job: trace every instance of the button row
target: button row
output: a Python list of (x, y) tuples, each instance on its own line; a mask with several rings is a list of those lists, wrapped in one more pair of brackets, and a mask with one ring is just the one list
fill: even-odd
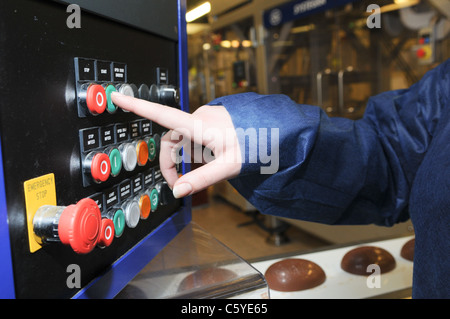
[[(148, 162), (152, 162), (156, 158), (157, 148), (157, 143), (154, 137), (149, 136), (142, 140), (137, 140), (117, 145), (110, 146), (104, 149), (99, 149), (90, 152), (82, 158), (82, 163), (83, 175), (90, 176), (91, 180), (98, 184), (107, 181), (110, 176), (114, 177), (118, 176), (122, 169), (129, 172), (135, 171), (136, 167), (144, 167)], [(89, 180), (85, 182), (85, 186), (90, 185)]]
[(78, 91), (78, 102), (80, 107), (79, 114), (85, 115), (93, 115), (95, 116), (104, 113), (105, 111), (110, 114), (114, 114), (118, 111), (118, 107), (113, 102), (110, 95), (114, 92), (118, 92), (124, 95), (144, 99), (148, 99), (149, 93), (149, 89), (146, 84), (142, 84), (138, 90), (136, 84), (121, 83), (117, 84), (111, 83), (104, 83), (88, 82), (81, 85)]
[[(151, 122), (148, 120), (138, 120), (134, 122), (113, 124), (102, 127), (94, 127), (83, 129), (79, 131), (80, 147), (81, 152), (85, 152), (96, 149), (100, 147), (105, 147), (135, 139), (144, 139), (151, 135)], [(158, 134), (153, 135), (157, 142), (161, 139)]]
[(161, 202), (160, 199), (161, 195), (160, 190), (163, 189), (164, 182), (159, 182), (158, 184), (148, 188), (136, 195), (124, 201), (119, 203), (102, 214), (98, 199), (98, 195), (80, 200), (77, 204), (66, 206), (55, 206), (49, 205), (41, 206), (37, 211), (33, 219), (33, 230), (36, 237), (42, 244), (46, 244), (58, 242), (70, 246), (77, 254), (85, 254), (89, 253), (96, 247), (104, 248), (110, 246), (115, 238), (119, 237), (123, 234), (126, 225), (130, 228), (135, 228), (141, 220), (149, 219), (150, 213), (156, 211)]
[(126, 179), (115, 185), (101, 192), (91, 196), (100, 208), (102, 212), (108, 211), (109, 209), (137, 196), (154, 185), (164, 181), (162, 178), (154, 179), (160, 175), (155, 172), (159, 172), (159, 170), (149, 169), (130, 178)]
[[(153, 169), (130, 179), (126, 180), (102, 193), (98, 193), (90, 197), (96, 202), (102, 212), (102, 216), (111, 220), (114, 224), (116, 237), (120, 237), (123, 233), (126, 225), (129, 228), (135, 228), (138, 224), (140, 220), (148, 219), (151, 213), (156, 211), (160, 205), (164, 205), (168, 203), (166, 195), (162, 192), (168, 188), (167, 183), (162, 180), (155, 181), (153, 177)], [(160, 200), (164, 197), (165, 201)]]
[(121, 83), (117, 84), (111, 83), (104, 83), (88, 82), (80, 85), (78, 92), (79, 115), (83, 117), (89, 115), (93, 115), (95, 116), (104, 113), (105, 111), (110, 114), (114, 114), (118, 111), (118, 107), (113, 102), (110, 95), (114, 92), (118, 92), (124, 95), (153, 102), (173, 106), (178, 106), (180, 101), (180, 94), (177, 87), (170, 85), (151, 85), (150, 88), (145, 84), (141, 84), (139, 88), (134, 83)]

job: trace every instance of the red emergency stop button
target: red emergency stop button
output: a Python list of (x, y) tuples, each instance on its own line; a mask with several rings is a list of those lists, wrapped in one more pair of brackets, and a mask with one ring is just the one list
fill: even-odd
[(77, 253), (82, 254), (86, 254), (92, 251), (97, 244), (102, 226), (101, 212), (95, 201), (89, 198), (81, 199), (76, 205), (71, 205), (65, 208), (60, 217), (58, 225), (58, 235), (62, 243), (68, 245)]
[(88, 86), (86, 93), (86, 103), (87, 107), (91, 114), (96, 115), (103, 113), (105, 111), (107, 104), (107, 98), (105, 89), (100, 85), (96, 84), (92, 84)]
[(101, 230), (98, 242), (99, 247), (106, 247), (110, 246), (114, 238), (115, 233), (114, 226), (114, 222), (108, 218), (104, 218), (103, 217), (102, 222)]
[(109, 178), (111, 171), (111, 165), (110, 160), (108, 155), (103, 153), (96, 153), (88, 159), (88, 160), (91, 159), (90, 168), (90, 170), (93, 180), (98, 183), (104, 182)]

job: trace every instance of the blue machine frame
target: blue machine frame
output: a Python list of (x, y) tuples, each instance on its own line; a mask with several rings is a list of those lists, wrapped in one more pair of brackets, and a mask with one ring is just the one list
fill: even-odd
[(10, 246), (10, 242), (8, 221), (6, 201), (5, 188), (5, 184), (3, 172), (3, 164), (1, 146), (1, 141), (0, 144), (0, 261), (0, 283), (1, 281), (0, 290), (0, 298), (5, 299), (10, 299), (15, 297), (14, 283), (12, 263)]
[[(98, 277), (76, 294), (73, 298), (79, 299), (96, 298), (112, 298), (126, 286), (128, 282), (150, 262), (159, 252), (166, 245), (191, 221), (191, 197), (185, 199), (182, 208), (168, 219), (107, 269), (104, 274)], [(0, 144), (0, 261), (0, 298), (5, 299), (15, 298), (14, 280), (9, 233), (2, 157)], [(186, 0), (178, 0), (178, 42), (179, 70), (181, 105), (182, 110), (188, 112), (188, 88), (187, 65), (187, 39), (185, 15), (186, 11)], [(183, 173), (190, 171), (190, 166), (186, 161), (183, 165)]]

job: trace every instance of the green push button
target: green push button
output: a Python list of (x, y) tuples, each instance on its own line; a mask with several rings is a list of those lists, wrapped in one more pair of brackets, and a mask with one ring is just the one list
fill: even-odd
[(120, 173), (122, 166), (122, 160), (120, 151), (116, 148), (114, 148), (109, 152), (109, 156), (111, 165), (111, 174), (113, 177), (118, 175)]
[(118, 209), (115, 213), (113, 219), (114, 226), (115, 230), (115, 235), (116, 237), (120, 237), (122, 235), (125, 228), (125, 224), (126, 224), (125, 220), (125, 216), (123, 211), (122, 209)]
[(112, 85), (108, 85), (105, 90), (107, 99), (107, 106), (106, 108), (109, 113), (115, 113), (117, 109), (117, 106), (112, 102), (111, 97), (111, 93), (117, 91), (115, 87)]
[(150, 161), (152, 161), (156, 158), (157, 152), (157, 148), (156, 143), (154, 139), (155, 138), (149, 138), (147, 142), (148, 146), (148, 156)]
[(157, 189), (153, 188), (150, 194), (151, 206), (151, 211), (155, 211), (157, 208), (159, 204), (159, 194), (157, 190)]

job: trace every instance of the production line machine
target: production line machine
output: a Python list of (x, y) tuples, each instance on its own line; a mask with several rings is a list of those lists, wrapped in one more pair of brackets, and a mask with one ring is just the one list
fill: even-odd
[[(187, 111), (185, 2), (176, 0), (140, 1), (133, 0), (67, 1), (8, 0), (0, 2), (0, 160), (0, 298), (113, 298), (190, 220), (190, 199), (175, 200), (159, 169), (159, 145), (161, 137), (167, 130), (148, 120), (120, 109), (112, 103), (110, 96), (114, 91)], [(180, 163), (178, 170), (181, 175), (190, 167)]]
[[(159, 169), (159, 142), (166, 129), (146, 119), (120, 109), (111, 102), (110, 95), (114, 91), (188, 111), (187, 66), (185, 16), (186, 6), (184, 0), (78, 0), (66, 1), (44, 0), (7, 0), (0, 3), (0, 298), (334, 298), (367, 298), (411, 288), (412, 262), (401, 259), (397, 253), (409, 237), (374, 243), (390, 251), (397, 260), (397, 268), (386, 276), (381, 289), (367, 287), (365, 278), (357, 278), (343, 272), (338, 266), (343, 254), (351, 247), (341, 247), (290, 257), (306, 258), (317, 262), (325, 271), (327, 279), (321, 286), (302, 292), (286, 293), (269, 290), (264, 274), (269, 266), (280, 259), (274, 258), (248, 263), (191, 221), (191, 198), (175, 200)], [(189, 285), (189, 279), (197, 273), (221, 271), (219, 280), (201, 286)], [(177, 167), (180, 175), (190, 170), (189, 163), (183, 162)]]

